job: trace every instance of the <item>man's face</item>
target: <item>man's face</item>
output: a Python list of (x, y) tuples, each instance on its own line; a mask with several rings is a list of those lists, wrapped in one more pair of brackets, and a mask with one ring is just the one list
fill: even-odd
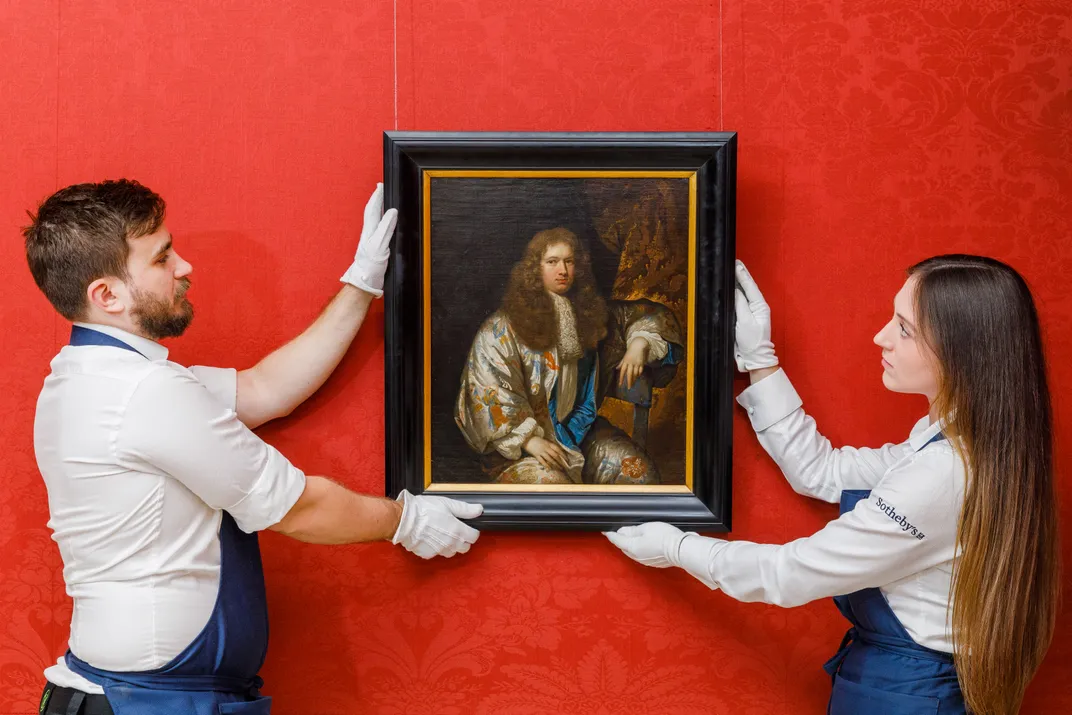
[(129, 241), (130, 248), (127, 264), (129, 277), (126, 284), (130, 292), (133, 303), (130, 309), (131, 318), (148, 338), (157, 339), (179, 336), (185, 331), (193, 316), (193, 305), (184, 297), (190, 286), (189, 275), (192, 271), (192, 266), (181, 258), (174, 249), (169, 231), (163, 225), (155, 233)]
[(544, 253), (541, 264), (541, 272), (543, 284), (546, 290), (561, 295), (567, 293), (572, 286), (574, 279), (574, 251), (567, 243), (556, 243), (547, 247)]

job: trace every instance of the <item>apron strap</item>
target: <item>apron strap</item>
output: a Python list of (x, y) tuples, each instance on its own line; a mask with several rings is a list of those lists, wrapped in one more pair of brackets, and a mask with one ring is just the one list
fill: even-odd
[(205, 673), (174, 675), (154, 672), (132, 673), (133, 678), (122, 678), (123, 673), (113, 673), (95, 668), (78, 658), (69, 649), (65, 655), (65, 661), (71, 670), (93, 682), (109, 680), (138, 687), (153, 689), (193, 692), (202, 692), (211, 691), (250, 695), (256, 697), (263, 686), (263, 680), (258, 676), (243, 678), (219, 674)]
[(864, 629), (858, 626), (854, 626), (847, 631), (836, 653), (823, 665), (823, 669), (834, 679), (839, 670), (842, 663), (848, 654), (854, 641), (874, 646), (903, 656), (947, 664), (954, 664), (953, 655), (921, 646), (913, 642)]
[(869, 498), (872, 490), (866, 489), (849, 489), (841, 491), (839, 507), (839, 515), (842, 515), (853, 510), (858, 503)]
[(75, 346), (103, 346), (116, 347), (140, 354), (140, 352), (126, 343), (105, 333), (76, 325), (73, 326), (69, 345)]
[(842, 640), (837, 651), (822, 667), (831, 677), (832, 683), (839, 670), (842, 663), (848, 654), (852, 643), (857, 637), (857, 629), (854, 627), (848, 630)]

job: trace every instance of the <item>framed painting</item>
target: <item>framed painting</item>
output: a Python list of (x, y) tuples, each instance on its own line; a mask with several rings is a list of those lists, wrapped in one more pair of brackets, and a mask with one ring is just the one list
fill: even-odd
[(386, 203), (400, 212), (385, 284), (386, 493), (394, 497), (404, 488), (484, 504), (477, 528), (604, 530), (655, 519), (688, 529), (725, 532), (730, 529), (736, 164), (736, 133), (449, 133), (387, 132), (383, 141)]

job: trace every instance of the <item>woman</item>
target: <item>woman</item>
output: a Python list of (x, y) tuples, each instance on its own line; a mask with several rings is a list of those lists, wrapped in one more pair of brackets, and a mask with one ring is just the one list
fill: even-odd
[(659, 472), (648, 454), (622, 431), (597, 414), (603, 398), (615, 388), (615, 381), (628, 388), (647, 370), (657, 387), (668, 382), (684, 350), (677, 322), (670, 310), (649, 300), (605, 301), (597, 291), (588, 256), (574, 233), (561, 227), (538, 232), (528, 243), (524, 257), (515, 265), (501, 306), (478, 330), (462, 373), (454, 420), (471, 448), (479, 454), (486, 476), (499, 483), (548, 484), (658, 484)]
[(929, 259), (909, 268), (907, 280), (894, 299), (894, 316), (874, 338), (882, 351), (883, 383), (891, 391), (925, 395), (930, 408), (905, 441), (875, 449), (834, 448), (818, 432), (776, 358), (770, 338), (770, 310), (744, 265), (737, 262), (736, 353), (739, 370), (749, 371), (752, 385), (739, 396), (759, 439), (798, 493), (841, 504), (842, 515), (812, 536), (781, 546), (704, 538), (655, 521), (606, 535), (639, 563), (657, 567), (680, 566), (705, 583), (737, 599), (792, 606), (830, 595), (852, 625), (839, 650), (825, 667), (834, 680), (829, 713), (975, 713), (979, 715), (1015, 713), (1051, 641), (1059, 591), (1057, 518), (1052, 467), (1051, 415), (1037, 313), (1026, 283), (1011, 267), (989, 258), (952, 254)]

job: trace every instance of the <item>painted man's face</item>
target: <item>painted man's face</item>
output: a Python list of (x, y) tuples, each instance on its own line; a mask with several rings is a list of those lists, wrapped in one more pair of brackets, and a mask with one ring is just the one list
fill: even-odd
[(546, 248), (541, 263), (541, 272), (543, 284), (546, 290), (561, 295), (567, 293), (572, 286), (574, 279), (574, 253), (572, 247), (565, 243), (554, 243)]

